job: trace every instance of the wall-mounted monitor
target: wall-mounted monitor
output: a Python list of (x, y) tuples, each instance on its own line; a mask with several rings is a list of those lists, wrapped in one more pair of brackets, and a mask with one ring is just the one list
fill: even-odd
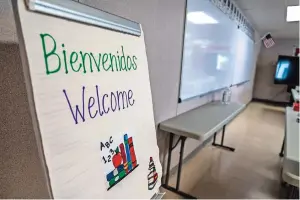
[(274, 83), (277, 84), (282, 84), (290, 86), (294, 86), (299, 85), (299, 57), (291, 56), (287, 56), (279, 55), (274, 79)]

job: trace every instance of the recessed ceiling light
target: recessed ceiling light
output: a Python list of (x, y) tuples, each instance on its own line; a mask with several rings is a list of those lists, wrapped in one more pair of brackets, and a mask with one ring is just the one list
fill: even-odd
[(288, 6), (287, 9), (287, 15), (286, 20), (287, 22), (300, 21), (300, 6)]
[(187, 20), (191, 22), (191, 23), (198, 24), (217, 24), (218, 22), (217, 20), (203, 12), (199, 11), (195, 12), (189, 12), (187, 15)]

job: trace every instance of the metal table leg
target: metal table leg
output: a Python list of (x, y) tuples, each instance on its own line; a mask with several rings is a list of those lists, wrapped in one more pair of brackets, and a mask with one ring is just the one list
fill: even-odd
[(172, 151), (173, 139), (173, 135), (174, 134), (170, 133), (169, 142), (168, 157), (167, 167), (166, 178), (165, 183), (167, 186), (169, 182), (169, 178), (170, 174), (169, 176), (170, 171), (171, 157)]
[(282, 145), (281, 150), (279, 154), (280, 157), (283, 157), (284, 155), (284, 149), (285, 139), (285, 135), (283, 141)]
[(223, 128), (222, 133), (221, 144), (217, 144), (215, 143), (216, 137), (217, 132), (215, 133), (214, 134), (213, 142), (212, 145), (217, 147), (222, 148), (226, 150), (234, 152), (235, 150), (235, 148), (227, 146), (223, 144), (224, 142), (224, 138), (226, 125), (224, 125)]
[[(175, 193), (182, 196), (182, 197), (190, 199), (197, 199), (197, 198), (188, 194), (184, 192), (180, 191), (179, 186), (180, 188), (181, 172), (183, 162), (184, 146), (185, 145), (186, 137), (182, 136), (181, 135), (173, 148), (173, 133), (170, 133), (170, 137), (169, 144), (168, 154), (167, 169), (165, 182), (166, 183), (162, 184), (162, 187)], [(177, 176), (176, 184), (176, 188), (173, 187), (169, 185), (170, 168), (171, 162), (172, 150), (177, 146), (180, 141), (181, 141), (180, 153), (179, 160)]]

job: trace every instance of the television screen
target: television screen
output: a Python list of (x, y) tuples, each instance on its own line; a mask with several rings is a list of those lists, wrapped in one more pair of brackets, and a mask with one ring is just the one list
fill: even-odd
[(299, 85), (299, 57), (289, 56), (284, 56), (280, 55), (278, 58), (274, 81), (275, 84), (283, 84), (291, 86), (294, 86)]

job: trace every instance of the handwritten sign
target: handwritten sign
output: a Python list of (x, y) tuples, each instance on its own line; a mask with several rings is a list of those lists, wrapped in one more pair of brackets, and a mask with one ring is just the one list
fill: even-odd
[[(79, 52), (75, 51), (67, 52), (66, 47), (64, 43), (58, 44), (53, 36), (48, 33), (44, 33), (40, 35), (45, 65), (45, 73), (49, 76), (59, 72), (67, 74), (74, 73), (80, 73), (84, 74), (88, 73), (113, 72), (119, 72), (124, 71), (137, 70), (137, 58), (135, 55), (131, 56), (125, 56), (123, 45), (121, 48), (122, 55), (121, 56), (117, 50), (115, 55), (111, 53), (93, 53), (91, 52), (87, 53), (80, 50)], [(66, 89), (62, 89), (65, 98), (75, 123), (76, 125), (80, 122), (85, 122), (88, 118), (93, 119), (97, 117), (100, 117), (108, 113), (122, 110), (134, 105), (133, 91), (130, 89), (126, 91), (118, 90), (108, 93), (101, 94), (99, 91), (99, 87), (97, 84), (94, 89), (94, 95), (87, 96), (86, 91), (86, 86), (81, 86), (81, 96), (77, 97), (83, 101), (78, 105), (73, 105), (69, 97)], [(57, 46), (62, 46), (60, 51)]]
[(143, 33), (141, 37), (124, 34), (55, 17), (27, 11), (23, 1), (18, 1), (18, 13), (20, 22), (17, 26), (23, 31), (18, 34), (25, 40), (20, 40), (20, 48), (22, 52), (26, 52), (23, 65), (25, 73), (31, 78), (26, 81), (28, 92), (34, 99), (33, 109), (34, 121), (37, 125), (41, 138), (52, 191), (54, 198), (151, 198), (160, 186), (161, 168), (159, 160), (159, 151), (157, 145), (147, 61)]

